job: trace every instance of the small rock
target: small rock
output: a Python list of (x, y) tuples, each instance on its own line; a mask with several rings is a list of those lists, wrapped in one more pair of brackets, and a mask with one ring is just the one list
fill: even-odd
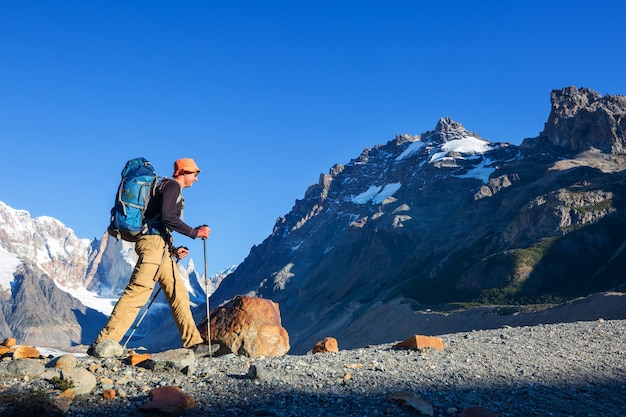
[(62, 370), (61, 375), (61, 379), (71, 381), (73, 384), (73, 390), (76, 395), (80, 395), (87, 394), (94, 390), (96, 386), (97, 382), (95, 377), (92, 373), (85, 369), (79, 368), (71, 368)]
[(322, 340), (318, 341), (314, 346), (311, 353), (319, 353), (334, 352), (334, 353), (338, 352), (338, 344), (336, 339), (332, 337), (327, 337)]
[(184, 370), (193, 368), (195, 363), (195, 356), (192, 350), (180, 348), (182, 349), (175, 349), (151, 355), (150, 358), (141, 363), (147, 368), (156, 371), (178, 371), (183, 372)]
[(135, 380), (134, 379), (131, 375), (125, 375), (114, 382), (118, 385), (125, 385)]
[(63, 414), (67, 414), (75, 397), (75, 392), (71, 389), (67, 389), (59, 394), (55, 395), (50, 398), (50, 402), (53, 408), (57, 409), (59, 411)]
[(271, 379), (271, 375), (263, 366), (257, 365), (250, 365), (250, 367), (248, 371), (248, 375), (250, 379), (266, 380), (270, 380)]
[(128, 357), (128, 361), (132, 366), (136, 366), (150, 358), (152, 355), (148, 353), (139, 354), (135, 353), (133, 354), (132, 354)]
[(191, 396), (185, 394), (176, 386), (165, 386), (150, 390), (150, 401), (140, 406), (139, 410), (143, 412), (153, 412), (165, 414), (172, 414), (184, 410), (189, 409), (195, 406), (195, 399)]
[(75, 368), (77, 363), (77, 359), (76, 356), (69, 354), (65, 354), (55, 359), (50, 363), (52, 364), (54, 368), (63, 369)]
[(122, 346), (118, 342), (109, 339), (105, 339), (96, 345), (93, 352), (95, 357), (102, 358), (110, 358), (119, 357), (123, 355), (124, 351)]
[(405, 391), (396, 393), (392, 394), (391, 393), (388, 397), (390, 400), (403, 405), (409, 406), (423, 415), (432, 416), (434, 415), (434, 409), (431, 403), (426, 400), (420, 395), (416, 393)]
[(0, 375), (5, 375), (13, 377), (36, 376), (42, 374), (45, 370), (44, 365), (33, 359), (18, 359), (0, 363)]
[(354, 364), (345, 364), (344, 366), (348, 368), (357, 369), (364, 367), (362, 363), (356, 363)]
[(110, 400), (115, 398), (116, 396), (116, 394), (115, 390), (111, 389), (105, 389), (102, 395), (103, 397), (103, 399)]
[(428, 348), (444, 351), (444, 346), (443, 342), (439, 337), (434, 337), (418, 335), (415, 335), (403, 341), (398, 343), (393, 346), (394, 349), (411, 349), (421, 351)]
[(93, 364), (92, 364), (87, 368), (90, 372), (94, 373), (98, 372), (101, 368), (101, 364), (97, 363)]
[(99, 382), (102, 388), (105, 390), (113, 388), (114, 384), (113, 385), (113, 380), (109, 378), (101, 378)]
[(16, 346), (17, 342), (15, 338), (6, 338), (3, 343), (3, 345), (10, 348)]

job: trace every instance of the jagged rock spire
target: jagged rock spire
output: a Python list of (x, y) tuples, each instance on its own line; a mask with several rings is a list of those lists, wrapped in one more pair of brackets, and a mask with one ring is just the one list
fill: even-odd
[(423, 134), (421, 140), (425, 142), (432, 142), (438, 144), (469, 136), (480, 138), (480, 136), (472, 132), (467, 131), (463, 125), (453, 120), (449, 117), (441, 117), (437, 124), (434, 131), (429, 131)]
[(551, 111), (540, 138), (545, 138), (552, 144), (578, 152), (595, 148), (605, 152), (616, 154), (626, 153), (626, 96), (615, 96), (607, 95), (603, 97), (597, 92), (587, 88), (578, 88), (571, 86), (558, 90), (552, 90), (551, 95)]

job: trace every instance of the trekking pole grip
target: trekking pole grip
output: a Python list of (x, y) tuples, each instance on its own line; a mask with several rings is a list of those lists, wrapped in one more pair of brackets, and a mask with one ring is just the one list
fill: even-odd
[[(198, 227), (198, 228), (207, 227), (208, 229), (208, 225), (207, 224), (203, 224)], [(202, 237), (203, 241), (204, 240), (208, 239), (206, 237)]]

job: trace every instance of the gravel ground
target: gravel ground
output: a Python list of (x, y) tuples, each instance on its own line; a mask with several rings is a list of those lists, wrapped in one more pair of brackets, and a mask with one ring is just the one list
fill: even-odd
[[(444, 351), (430, 350), (420, 351), (392, 349), (392, 343), (330, 353), (252, 359), (230, 355), (222, 357), (196, 359), (196, 370), (191, 374), (154, 372), (145, 368), (129, 366), (118, 360), (78, 357), (78, 367), (92, 368), (99, 382), (92, 393), (76, 397), (67, 416), (146, 416), (137, 409), (147, 401), (150, 388), (175, 385), (195, 399), (196, 407), (173, 414), (179, 416), (326, 416), (414, 416), (420, 414), (416, 407), (394, 401), (389, 396), (406, 391), (415, 402), (421, 399), (433, 406), (433, 416), (456, 416), (468, 407), (481, 406), (505, 416), (625, 416), (626, 409), (626, 320), (600, 320), (595, 321), (544, 325), (456, 333), (440, 336), (446, 346)], [(0, 378), (1, 392), (18, 391), (25, 393), (37, 389), (50, 389), (50, 382), (42, 379)], [(114, 388), (117, 398), (106, 400), (101, 397), (105, 388)], [(23, 415), (4, 404), (0, 409), (2, 415)]]

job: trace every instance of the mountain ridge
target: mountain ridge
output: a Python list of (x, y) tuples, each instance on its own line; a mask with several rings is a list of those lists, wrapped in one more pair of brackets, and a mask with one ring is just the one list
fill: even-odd
[[(400, 134), (383, 144), (367, 147), (347, 164), (335, 164), (295, 202), (290, 212), (278, 218), (271, 233), (261, 244), (253, 246), (245, 260), (234, 269), (208, 281), (196, 272), (192, 262), (180, 272), (190, 293), (197, 322), (204, 318), (204, 288), (214, 291), (210, 303), (213, 308), (239, 294), (262, 296), (277, 303), (294, 353), (302, 353), (326, 335), (336, 337), (342, 346), (356, 347), (369, 337), (369, 343), (384, 343), (396, 338), (399, 330), (432, 333), (449, 324), (426, 327), (416, 314), (431, 308), (446, 311), (478, 304), (520, 305), (530, 303), (553, 304), (595, 293), (626, 289), (621, 273), (626, 264), (623, 254), (626, 243), (626, 156), (624, 151), (626, 124), (626, 97), (601, 95), (589, 89), (568, 87), (551, 92), (551, 111), (543, 130), (534, 138), (525, 138), (520, 145), (487, 141), (447, 116), (439, 119), (434, 129), (418, 135)], [(126, 284), (136, 259), (131, 245), (103, 236), (101, 240), (78, 239), (72, 231), (50, 217), (31, 219), (26, 211), (11, 211), (3, 202), (0, 206), (0, 255), (12, 272), (0, 271), (2, 287), (3, 313), (0, 317), (0, 337), (20, 333), (27, 344), (47, 335), (38, 324), (19, 330), (30, 311), (16, 302), (15, 293), (26, 307), (39, 300), (31, 309), (66, 336), (51, 336), (55, 343), (89, 343), (92, 332), (101, 328), (106, 315), (97, 312), (96, 302), (106, 301), (109, 309)], [(160, 297), (135, 336), (136, 342), (154, 349), (176, 348), (177, 334)], [(68, 327), (57, 326), (54, 317), (63, 317)], [(100, 299), (83, 298), (88, 289)], [(71, 299), (56, 293), (61, 288)]]
[[(623, 153), (626, 102), (622, 96), (603, 98), (591, 90), (569, 87), (551, 92), (552, 112), (540, 136), (524, 140), (518, 147), (504, 142), (487, 142), (449, 118), (441, 118), (434, 129), (418, 136), (400, 135), (385, 144), (366, 149), (346, 165), (336, 164), (311, 187), (287, 215), (278, 219), (271, 235), (257, 246), (212, 296), (219, 303), (243, 292), (271, 299), (280, 304), (284, 325), (292, 336), (292, 350), (302, 351), (318, 338), (339, 333), (347, 343), (358, 336), (347, 328), (379, 303), (389, 306), (389, 312), (379, 314), (392, 318), (400, 304), (423, 309), (437, 304), (480, 302), (553, 302), (613, 288), (624, 281), (614, 272), (625, 265), (616, 250), (624, 243), (619, 232), (625, 232), (623, 192), (625, 159)], [(584, 135), (593, 128), (607, 135), (594, 134), (588, 141)], [(568, 266), (561, 260), (573, 255), (577, 259)], [(585, 277), (598, 271), (596, 283)], [(569, 278), (577, 289), (568, 292)], [(589, 244), (594, 256), (582, 251)]]

